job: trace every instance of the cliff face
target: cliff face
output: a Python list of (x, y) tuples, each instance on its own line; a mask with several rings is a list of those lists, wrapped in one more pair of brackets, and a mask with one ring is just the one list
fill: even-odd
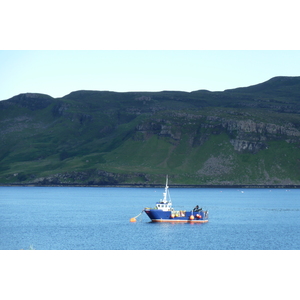
[(0, 156), (0, 183), (5, 184), (15, 183), (32, 184), (85, 184), (89, 185), (118, 184), (154, 184), (163, 182), (164, 175), (168, 173), (173, 184), (216, 184), (220, 185), (253, 184), (257, 185), (300, 184), (300, 104), (300, 78), (278, 77), (256, 86), (221, 92), (198, 91), (190, 93), (165, 91), (157, 93), (120, 93), (89, 91), (78, 91), (58, 99), (39, 94), (23, 94), (4, 101), (0, 101), (0, 139), (1, 143)]
[(266, 149), (268, 140), (284, 139), (288, 142), (292, 142), (296, 143), (300, 141), (300, 132), (291, 122), (284, 125), (279, 125), (270, 123), (256, 122), (250, 119), (244, 120), (235, 120), (213, 116), (209, 116), (205, 117), (201, 116), (196, 116), (189, 114), (185, 114), (180, 121), (172, 122), (167, 119), (152, 119), (151, 122), (137, 125), (136, 130), (146, 135), (157, 134), (160, 136), (168, 136), (175, 140), (180, 140), (182, 133), (182, 127), (194, 124), (197, 128), (195, 131), (190, 130), (190, 138), (195, 139), (199, 128), (204, 129), (209, 129), (211, 133), (215, 132), (225, 131), (231, 138), (230, 142), (234, 146), (234, 150), (238, 151), (247, 150), (254, 153), (261, 149)]
[(236, 136), (230, 140), (230, 141), (236, 151), (242, 151), (246, 150), (255, 153), (262, 149), (266, 149), (268, 140), (285, 139), (289, 141), (299, 142), (300, 132), (292, 123), (288, 123), (283, 126), (270, 123), (256, 122), (250, 119), (246, 120), (228, 120), (222, 118), (210, 117), (210, 121), (214, 121), (214, 122), (219, 124), (227, 131), (230, 136)]

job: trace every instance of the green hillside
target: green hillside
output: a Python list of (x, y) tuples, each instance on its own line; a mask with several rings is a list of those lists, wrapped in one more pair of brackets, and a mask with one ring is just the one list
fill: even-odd
[(74, 184), (95, 185), (136, 184), (160, 184), (164, 182), (164, 175), (169, 174), (171, 184), (181, 185), (300, 185), (300, 77), (276, 77), (254, 86), (218, 92), (212, 92), (201, 90), (189, 93), (177, 91), (119, 93), (104, 91), (81, 91), (73, 92), (61, 98), (53, 98), (47, 95), (37, 94), (22, 94), (0, 102), (0, 184), (23, 184), (46, 185)]

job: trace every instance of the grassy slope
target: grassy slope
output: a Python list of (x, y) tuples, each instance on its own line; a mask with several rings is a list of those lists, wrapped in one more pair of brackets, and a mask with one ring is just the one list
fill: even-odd
[[(130, 183), (144, 182), (146, 178), (133, 173), (147, 174), (148, 181), (160, 183), (161, 177), (167, 173), (171, 175), (173, 184), (261, 184), (300, 183), (299, 169), (300, 153), (297, 143), (286, 143), (284, 136), (268, 142), (268, 148), (257, 153), (237, 153), (229, 141), (233, 137), (224, 130), (215, 131), (201, 128), (207, 115), (240, 120), (247, 119), (281, 125), (291, 122), (299, 129), (300, 123), (299, 114), (277, 110), (278, 104), (292, 106), (297, 110), (298, 104), (296, 97), (299, 93), (299, 88), (293, 88), (290, 101), (286, 97), (288, 91), (280, 86), (275, 94), (273, 84), (267, 83), (268, 90), (259, 88), (246, 89), (216, 93), (205, 92), (183, 93), (170, 92), (154, 93), (141, 93), (144, 97), (152, 97), (146, 100), (134, 100), (141, 95), (137, 93), (118, 94), (114, 93), (80, 92), (72, 93), (62, 99), (53, 100), (52, 104), (44, 108), (32, 111), (21, 106), (13, 106), (0, 111), (1, 130), (9, 132), (1, 135), (2, 145), (0, 153), (0, 179), (1, 183), (20, 182), (29, 182), (38, 177), (46, 177), (54, 174), (74, 171), (99, 170), (122, 174), (133, 174), (122, 181)], [(180, 133), (180, 139), (174, 139), (168, 136), (159, 135), (155, 132), (145, 133), (136, 131), (137, 125), (147, 122), (160, 122), (165, 118), (172, 126), (173, 133)], [(187, 114), (202, 115), (202, 119), (190, 121), (163, 111), (171, 107), (173, 111)], [(62, 104), (67, 106), (66, 114), (57, 114), (58, 109)], [(260, 107), (269, 104), (272, 108), (254, 107), (258, 102)], [(142, 113), (130, 112), (129, 107)], [(194, 141), (203, 139), (200, 144)], [(249, 99), (249, 93), (255, 95)]]

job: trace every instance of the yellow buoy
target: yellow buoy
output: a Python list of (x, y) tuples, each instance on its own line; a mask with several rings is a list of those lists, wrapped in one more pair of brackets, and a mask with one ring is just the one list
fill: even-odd
[(130, 222), (136, 222), (136, 218), (140, 216), (144, 211), (143, 209), (142, 212), (136, 216), (130, 219)]
[(194, 216), (192, 214), (189, 218), (190, 220), (194, 220)]

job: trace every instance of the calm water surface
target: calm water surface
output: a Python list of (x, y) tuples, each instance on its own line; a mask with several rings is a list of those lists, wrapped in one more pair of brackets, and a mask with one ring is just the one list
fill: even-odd
[(209, 222), (205, 224), (185, 224), (151, 223), (149, 218), (144, 214), (139, 217), (136, 223), (130, 223), (129, 219), (139, 214), (144, 207), (153, 207), (158, 200), (162, 198), (163, 188), (104, 188), (70, 187), (0, 187), (0, 249), (12, 250), (16, 249), (57, 250), (85, 249), (110, 250), (154, 250), (159, 249), (190, 250), (213, 249), (217, 250), (290, 249), (300, 249), (300, 190), (271, 189), (190, 189), (170, 188), (174, 208), (190, 210), (197, 204), (204, 209), (209, 211)]

